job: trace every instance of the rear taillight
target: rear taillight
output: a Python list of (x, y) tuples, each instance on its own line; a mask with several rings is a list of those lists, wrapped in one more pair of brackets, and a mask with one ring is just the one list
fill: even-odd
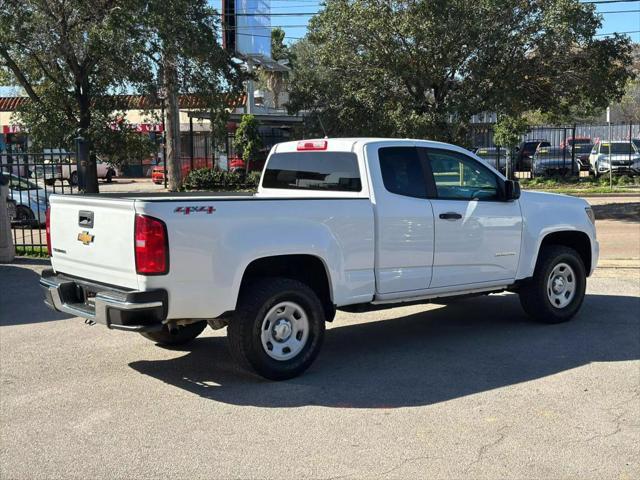
[(50, 208), (49, 206), (46, 210), (45, 216), (46, 236), (46, 240), (48, 256), (51, 256), (52, 252), (51, 243), (51, 235), (50, 214)]
[(168, 273), (169, 267), (168, 237), (165, 223), (158, 219), (143, 215), (136, 215), (135, 220), (135, 248), (136, 270), (139, 275), (160, 275)]

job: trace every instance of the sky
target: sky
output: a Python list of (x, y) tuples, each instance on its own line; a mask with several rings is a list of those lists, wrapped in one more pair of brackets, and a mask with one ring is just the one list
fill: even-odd
[[(596, 4), (596, 10), (603, 15), (603, 27), (597, 32), (601, 34), (608, 34), (616, 32), (635, 32), (628, 34), (634, 42), (640, 43), (640, 0), (622, 2), (609, 0), (611, 3), (600, 3)], [(271, 13), (292, 13), (317, 12), (322, 6), (322, 0), (271, 0)], [(283, 26), (290, 41), (295, 41), (295, 37), (303, 37), (306, 32), (306, 26), (311, 16), (306, 14), (298, 16), (272, 16), (272, 26)], [(220, 4), (220, 0), (216, 0), (213, 5)], [(587, 0), (579, 0), (587, 3)]]
[[(271, 0), (271, 10), (272, 16), (271, 21), (272, 27), (280, 26), (284, 28), (286, 35), (285, 40), (288, 44), (305, 35), (309, 18), (322, 7), (322, 0)], [(603, 2), (596, 5), (597, 11), (603, 15), (603, 26), (597, 33), (603, 35), (618, 32), (634, 32), (628, 34), (634, 42), (640, 43), (640, 0), (629, 1), (607, 0), (599, 0)], [(13, 89), (0, 87), (0, 95), (10, 95), (15, 93)], [(221, 0), (209, 0), (211, 5), (221, 10)], [(285, 13), (289, 15), (272, 15)], [(579, 0), (587, 3), (587, 0)]]

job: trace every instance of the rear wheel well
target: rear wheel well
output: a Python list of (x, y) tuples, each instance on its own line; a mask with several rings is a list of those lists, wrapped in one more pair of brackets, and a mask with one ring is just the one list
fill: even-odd
[(591, 255), (591, 243), (588, 235), (583, 232), (575, 231), (562, 231), (548, 234), (543, 239), (538, 254), (538, 258), (540, 257), (540, 253), (546, 246), (553, 245), (559, 245), (568, 247), (574, 249), (580, 256), (588, 275), (591, 270), (591, 264), (592, 260)]
[(254, 260), (247, 266), (242, 279), (240, 292), (252, 281), (258, 278), (273, 277), (282, 277), (297, 280), (309, 286), (317, 295), (324, 307), (327, 321), (332, 321), (335, 314), (335, 308), (331, 296), (329, 277), (324, 264), (318, 257), (311, 255), (279, 255), (281, 256), (266, 257)]

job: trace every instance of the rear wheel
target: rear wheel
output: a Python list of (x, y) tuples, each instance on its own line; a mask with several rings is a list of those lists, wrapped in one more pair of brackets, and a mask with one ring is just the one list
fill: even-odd
[(182, 326), (178, 326), (176, 330), (171, 330), (165, 325), (162, 330), (155, 332), (141, 332), (142, 336), (157, 343), (157, 344), (167, 346), (180, 345), (185, 344), (193, 340), (208, 326), (206, 321), (198, 322)]
[(305, 284), (295, 280), (284, 278), (269, 278), (255, 281), (244, 288), (239, 299), (238, 307), (228, 326), (228, 337), (231, 353), (239, 364), (263, 377), (273, 380), (283, 380), (297, 376), (309, 367), (318, 354), (324, 338), (325, 322), (325, 310), (315, 292)]
[(544, 248), (541, 252), (535, 269), (534, 276), (523, 285), (519, 293), (521, 305), (527, 314), (535, 320), (544, 323), (560, 323), (570, 320), (578, 311), (584, 299), (586, 288), (586, 274), (584, 265), (581, 258), (575, 250), (562, 246), (552, 245)]
[(31, 222), (35, 220), (35, 215), (33, 211), (27, 206), (23, 205), (18, 205), (16, 208), (16, 220), (22, 223), (26, 224)]

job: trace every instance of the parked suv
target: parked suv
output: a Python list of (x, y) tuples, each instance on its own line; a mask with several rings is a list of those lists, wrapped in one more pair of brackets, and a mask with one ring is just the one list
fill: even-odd
[(538, 147), (532, 159), (532, 171), (535, 176), (542, 176), (565, 175), (572, 172), (572, 162), (571, 153), (562, 147), (556, 146)]
[(539, 146), (540, 147), (550, 147), (551, 143), (547, 140), (541, 139), (535, 139), (533, 140), (529, 140), (522, 142), (516, 150), (517, 154), (516, 161), (516, 170), (521, 171), (530, 171), (532, 167), (532, 158)]
[(590, 166), (595, 175), (598, 176), (611, 170), (613, 174), (636, 174), (640, 173), (640, 153), (632, 141), (613, 141), (611, 142), (600, 142), (594, 145), (589, 158)]
[(510, 157), (510, 153), (508, 149), (500, 147), (480, 147), (475, 150), (476, 155), (484, 160), (489, 164), (504, 174), (506, 170), (506, 163)]

